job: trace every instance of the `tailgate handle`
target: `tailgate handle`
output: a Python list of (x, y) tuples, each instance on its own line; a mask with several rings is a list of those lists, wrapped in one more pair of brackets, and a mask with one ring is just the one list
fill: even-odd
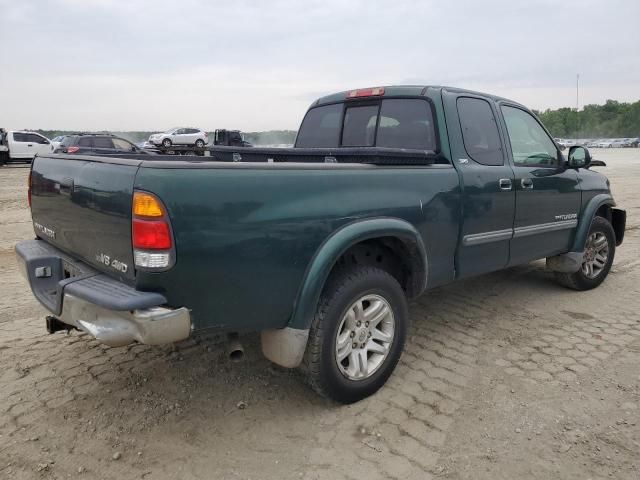
[(67, 178), (69, 177), (62, 179), (59, 184), (59, 190), (61, 194), (71, 194), (72, 191), (74, 186), (74, 182), (73, 178)]

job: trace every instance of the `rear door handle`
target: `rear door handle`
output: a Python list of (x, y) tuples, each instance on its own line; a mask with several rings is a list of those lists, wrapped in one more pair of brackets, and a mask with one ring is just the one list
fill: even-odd
[(505, 178), (499, 180), (499, 186), (501, 190), (506, 191), (510, 191), (512, 188), (512, 183), (511, 179)]
[(533, 180), (530, 178), (522, 178), (521, 181), (521, 187), (524, 189), (533, 189)]

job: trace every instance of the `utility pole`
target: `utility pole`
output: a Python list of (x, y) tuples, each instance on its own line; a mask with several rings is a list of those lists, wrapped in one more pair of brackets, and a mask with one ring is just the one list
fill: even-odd
[(576, 113), (579, 109), (579, 74), (580, 73), (576, 74)]

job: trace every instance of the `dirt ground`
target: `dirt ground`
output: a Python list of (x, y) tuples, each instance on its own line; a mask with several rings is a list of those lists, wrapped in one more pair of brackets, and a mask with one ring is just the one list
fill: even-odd
[(541, 261), (433, 290), (411, 305), (413, 325), (405, 354), (386, 387), (369, 399), (350, 406), (340, 406), (315, 396), (297, 372), (277, 368), (261, 357), (256, 336), (245, 336), (246, 358), (242, 363), (231, 363), (217, 338), (196, 338), (172, 347), (104, 347), (78, 333), (47, 335), (43, 311), (18, 273), (12, 249), (16, 242), (33, 236), (26, 199), (27, 168), (5, 167), (0, 173), (0, 479), (58, 478), (120, 479), (438, 479), (640, 479), (640, 194), (640, 150), (596, 151), (596, 158), (605, 159), (615, 198), (628, 211), (628, 229), (608, 280), (595, 291), (579, 293), (557, 286)]

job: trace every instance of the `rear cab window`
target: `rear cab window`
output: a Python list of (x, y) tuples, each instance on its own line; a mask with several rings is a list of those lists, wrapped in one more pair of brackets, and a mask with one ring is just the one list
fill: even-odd
[(314, 107), (308, 111), (301, 125), (295, 144), (297, 148), (379, 147), (422, 150), (438, 152), (434, 117), (431, 105), (426, 98), (388, 98), (380, 100), (357, 102), (347, 102)]

